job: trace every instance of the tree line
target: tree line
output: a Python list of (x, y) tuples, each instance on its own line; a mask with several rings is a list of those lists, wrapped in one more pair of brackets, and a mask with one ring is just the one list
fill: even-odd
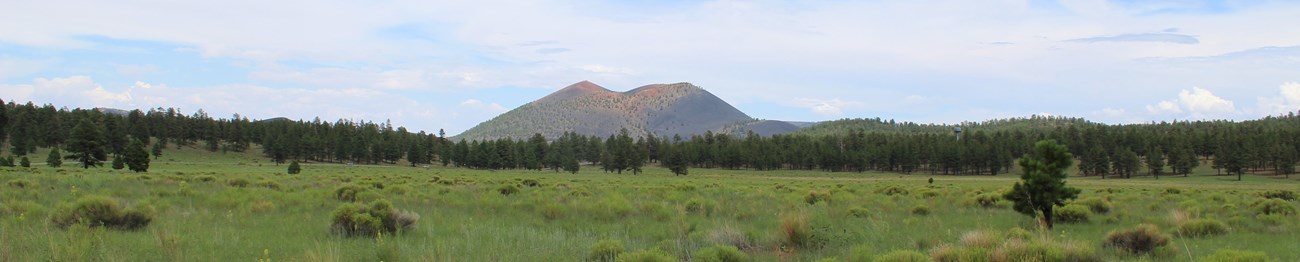
[(108, 110), (68, 109), (0, 101), (0, 135), (12, 157), (24, 157), (38, 147), (67, 149), (76, 125), (84, 120), (102, 134), (98, 140), (108, 155), (124, 156), (134, 140), (148, 147), (156, 158), (168, 147), (196, 146), (212, 152), (225, 151), (242, 152), (260, 144), (261, 153), (276, 163), (295, 161), (374, 164), (395, 164), (404, 159), (411, 166), (435, 164), (480, 169), (522, 169), (576, 172), (585, 165), (613, 173), (640, 173), (647, 164), (658, 164), (683, 175), (691, 168), (824, 170), (834, 172), (857, 172), (872, 171), (958, 175), (994, 175), (1008, 172), (1017, 157), (1023, 155), (1036, 141), (1050, 139), (1061, 141), (1078, 160), (1081, 176), (1128, 177), (1139, 174), (1160, 175), (1185, 175), (1204, 163), (1229, 176), (1253, 172), (1292, 175), (1300, 156), (1300, 119), (1294, 113), (1247, 121), (1182, 121), (1108, 126), (1075, 118), (1036, 117), (947, 125), (926, 125), (878, 119), (845, 119), (822, 124), (808, 132), (766, 136), (749, 133), (741, 135), (708, 132), (688, 137), (660, 137), (623, 131), (606, 137), (584, 136), (569, 131), (554, 139), (537, 134), (523, 139), (451, 140), (440, 129), (437, 134), (410, 131), (387, 122), (379, 123), (341, 119), (336, 121), (274, 119), (254, 121), (237, 114), (225, 119), (213, 118), (200, 109), (188, 115), (173, 107), (119, 112)]

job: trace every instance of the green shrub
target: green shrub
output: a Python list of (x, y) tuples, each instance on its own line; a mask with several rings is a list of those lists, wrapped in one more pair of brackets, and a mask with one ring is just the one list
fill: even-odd
[(588, 256), (588, 260), (593, 261), (612, 261), (625, 251), (623, 244), (617, 240), (601, 240), (592, 245)]
[(347, 202), (355, 202), (358, 198), (358, 194), (365, 190), (365, 188), (354, 184), (344, 184), (334, 190), (334, 194), (336, 199)]
[(991, 252), (992, 261), (1077, 261), (1081, 262), (1102, 261), (1096, 250), (1090, 245), (1082, 245), (1070, 242), (1062, 243), (1049, 240), (1042, 238), (1038, 238), (1030, 240), (1013, 240), (1004, 242), (1001, 246)]
[(1181, 194), (1182, 191), (1180, 189), (1176, 188), (1167, 188), (1162, 191), (1162, 194), (1168, 195), (1172, 195)]
[(1283, 190), (1270, 190), (1272, 191), (1267, 191), (1259, 193), (1259, 195), (1265, 198), (1276, 199), (1280, 199), (1290, 201), (1294, 200), (1297, 198), (1295, 193), (1293, 191)]
[(298, 162), (296, 161), (292, 161), (289, 165), (287, 169), (288, 174), (299, 174), (302, 170)]
[(855, 217), (862, 218), (866, 218), (870, 216), (870, 210), (867, 209), (862, 207), (853, 207), (849, 209), (849, 214)]
[(1001, 194), (995, 193), (985, 193), (974, 196), (976, 197), (973, 200), (975, 205), (985, 208), (994, 208), (998, 207), (999, 203), (1004, 199)]
[(923, 205), (917, 205), (910, 210), (911, 214), (923, 216), (929, 215), (931, 212), (929, 208), (927, 206)]
[(1063, 207), (1056, 209), (1053, 215), (1057, 222), (1062, 223), (1075, 223), (1088, 222), (1093, 212), (1086, 206), (1074, 204), (1070, 204)]
[(6, 182), (8, 186), (21, 189), (28, 188), (32, 188), (39, 187), (37, 183), (26, 179), (19, 178), (17, 179), (13, 179)]
[(895, 186), (889, 186), (887, 187), (881, 188), (876, 191), (876, 192), (887, 195), (906, 195), (910, 192), (908, 190)]
[(551, 202), (543, 205), (538, 212), (545, 218), (548, 220), (554, 220), (560, 218), (564, 216), (566, 210), (565, 206), (558, 203)]
[(749, 255), (739, 250), (737, 247), (728, 245), (718, 245), (712, 247), (706, 248), (696, 252), (694, 255), (694, 261), (707, 262), (737, 262), (750, 261)]
[(247, 186), (252, 183), (248, 180), (244, 178), (232, 178), (234, 179), (229, 179), (227, 182), (228, 185), (234, 187), (241, 187), (239, 188), (247, 187)]
[(520, 189), (519, 187), (513, 184), (506, 184), (501, 186), (496, 190), (502, 195), (509, 195), (517, 193), (521, 190)]
[(336, 209), (332, 215), (332, 232), (348, 236), (371, 236), (381, 232), (395, 233), (400, 230), (405, 231), (411, 229), (419, 219), (419, 215), (414, 213), (395, 209), (389, 201), (381, 199), (373, 202), (368, 206), (357, 203), (345, 203)]
[(1270, 257), (1264, 252), (1252, 251), (1243, 251), (1227, 249), (1218, 249), (1214, 254), (1203, 257), (1197, 261), (1206, 262), (1276, 262), (1277, 260)]
[(529, 187), (537, 187), (541, 186), (541, 184), (538, 180), (532, 179), (525, 179), (520, 183), (523, 185)]
[(1228, 228), (1226, 224), (1220, 221), (1211, 219), (1192, 219), (1184, 222), (1180, 225), (1178, 231), (1180, 235), (1188, 237), (1201, 237), (1222, 235), (1228, 233)]
[(621, 262), (674, 262), (678, 261), (676, 258), (658, 249), (653, 249), (649, 250), (644, 250), (617, 255), (616, 261)]
[(214, 176), (208, 175), (201, 175), (195, 177), (195, 180), (203, 182), (212, 182), (216, 181), (216, 178)]
[(105, 227), (126, 230), (135, 230), (148, 225), (152, 220), (154, 215), (152, 209), (131, 209), (123, 210), (118, 201), (108, 197), (91, 195), (80, 198), (71, 205), (65, 205), (51, 217), (51, 222), (57, 226), (63, 228), (78, 224), (85, 224), (92, 227)]
[(1296, 215), (1297, 213), (1296, 207), (1288, 201), (1275, 198), (1270, 199), (1263, 199), (1255, 202), (1251, 205), (1257, 214), (1264, 215), (1276, 214), (1285, 215)]
[(920, 252), (912, 250), (895, 250), (880, 256), (874, 259), (875, 262), (927, 262), (931, 261), (930, 256)]
[(814, 191), (816, 190), (808, 192), (810, 193), (804, 198), (805, 202), (811, 205), (815, 204), (819, 202), (825, 202), (829, 203), (831, 200), (831, 196), (830, 192), (826, 191)]
[(1104, 243), (1107, 246), (1131, 253), (1136, 254), (1144, 254), (1149, 253), (1160, 247), (1166, 246), (1170, 240), (1169, 236), (1162, 234), (1155, 225), (1147, 224), (1143, 224), (1131, 229), (1113, 231), (1109, 232)]
[(1093, 213), (1100, 214), (1104, 214), (1109, 212), (1114, 207), (1110, 202), (1104, 199), (1100, 198), (1093, 197), (1091, 198), (1086, 198), (1074, 201), (1073, 204), (1083, 205), (1089, 208)]
[(689, 200), (685, 203), (684, 208), (687, 213), (706, 215), (711, 214), (714, 209), (714, 203), (708, 200), (701, 198), (696, 197)]
[(273, 190), (279, 190), (283, 187), (282, 186), (279, 182), (273, 180), (265, 179), (260, 181), (255, 185), (258, 187), (262, 187), (267, 188)]

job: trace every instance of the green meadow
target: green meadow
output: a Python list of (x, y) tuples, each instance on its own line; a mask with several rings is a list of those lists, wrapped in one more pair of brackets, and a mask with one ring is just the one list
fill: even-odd
[[(83, 169), (66, 164), (57, 170), (35, 162), (32, 168), (3, 168), (0, 180), (0, 261), (653, 261), (657, 259), (684, 261), (912, 261), (907, 257), (939, 261), (1199, 261), (1260, 255), (1276, 261), (1300, 261), (1300, 222), (1293, 194), (1300, 177), (1284, 178), (1264, 175), (1219, 176), (1205, 164), (1188, 177), (1113, 179), (1071, 177), (1066, 183), (1084, 190), (1051, 231), (1042, 229), (1037, 219), (1012, 211), (1010, 203), (997, 197), (1018, 180), (1018, 170), (998, 176), (935, 176), (919, 174), (692, 169), (690, 176), (677, 176), (655, 165), (640, 175), (601, 173), (597, 167), (585, 167), (578, 174), (516, 170), (498, 171), (398, 165), (375, 166), (304, 163), (302, 174), (286, 175), (286, 165), (275, 165), (255, 153), (210, 153), (195, 149), (168, 150), (145, 174), (102, 167)], [(395, 233), (343, 234), (332, 225), (335, 210), (351, 201), (368, 205), (381, 199), (419, 218)], [(55, 223), (75, 202), (97, 196), (111, 198), (122, 210), (136, 210), (152, 218), (146, 226), (132, 229)], [(1140, 227), (1154, 228), (1153, 236), (1167, 240), (1149, 250), (1135, 251), (1108, 243), (1110, 233)]]

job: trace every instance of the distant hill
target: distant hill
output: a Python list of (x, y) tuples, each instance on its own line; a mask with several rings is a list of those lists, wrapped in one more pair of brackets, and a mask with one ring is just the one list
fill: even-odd
[(751, 131), (757, 135), (768, 136), (779, 134), (783, 134), (798, 131), (801, 127), (794, 123), (786, 121), (770, 120), (756, 120), (744, 121), (733, 123), (723, 127), (719, 132), (726, 133), (738, 136), (743, 136)]
[[(521, 139), (539, 133), (550, 139), (555, 139), (567, 131), (573, 131), (583, 135), (607, 136), (625, 128), (635, 135), (652, 134), (663, 137), (678, 135), (685, 137), (710, 131), (717, 131), (735, 123), (755, 120), (749, 116), (707, 91), (690, 83), (658, 84), (647, 85), (625, 92), (615, 92), (588, 81), (583, 81), (571, 85), (535, 101), (528, 103), (480, 124), (454, 137), (456, 139), (481, 140), (507, 137)], [(768, 128), (768, 124), (762, 124), (762, 130), (789, 130), (785, 126)]]
[(104, 114), (108, 114), (120, 116), (126, 116), (130, 114), (131, 110), (127, 110), (114, 108), (104, 108), (100, 107), (102, 108), (94, 108), (94, 110), (96, 110)]

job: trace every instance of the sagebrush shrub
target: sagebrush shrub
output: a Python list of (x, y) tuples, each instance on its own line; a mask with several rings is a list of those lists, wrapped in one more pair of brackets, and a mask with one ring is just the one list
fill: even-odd
[(870, 210), (867, 209), (862, 207), (853, 207), (849, 209), (850, 216), (851, 215), (860, 218), (866, 218), (870, 216)]
[(1265, 198), (1276, 199), (1280, 199), (1290, 201), (1294, 200), (1297, 198), (1295, 193), (1293, 191), (1285, 190), (1272, 190), (1263, 192), (1259, 193), (1259, 195)]
[(362, 187), (354, 184), (345, 184), (335, 189), (334, 194), (336, 199), (341, 200), (339, 201), (353, 202), (357, 200), (357, 195), (366, 189)]
[(984, 193), (975, 196), (973, 200), (976, 205), (980, 207), (987, 208), (996, 208), (1000, 202), (1004, 199), (1001, 194), (995, 193)]
[(878, 193), (881, 193), (887, 195), (908, 195), (909, 193), (910, 192), (906, 189), (901, 188), (896, 186), (889, 186), (877, 190)]
[(1166, 246), (1171, 238), (1161, 233), (1155, 225), (1147, 224), (1143, 224), (1134, 228), (1123, 230), (1117, 230), (1109, 232), (1105, 240), (1105, 245), (1134, 254), (1144, 254), (1149, 253), (1160, 247)]
[(588, 260), (593, 261), (612, 261), (625, 251), (623, 244), (617, 240), (601, 240), (592, 245), (588, 256)]
[(38, 184), (32, 181), (25, 179), (19, 178), (15, 179), (9, 180), (6, 184), (11, 187), (23, 189), (24, 188), (33, 188), (38, 187)]
[(500, 194), (505, 195), (509, 195), (517, 193), (521, 190), (520, 189), (519, 187), (513, 184), (507, 184), (500, 186), (497, 190)]
[(247, 186), (252, 183), (248, 180), (244, 178), (232, 178), (234, 179), (229, 179), (227, 182), (228, 185), (234, 187), (241, 187), (239, 188), (247, 187)]
[(1296, 207), (1288, 201), (1275, 198), (1270, 199), (1262, 199), (1252, 203), (1251, 205), (1255, 210), (1257, 214), (1264, 215), (1278, 214), (1281, 215), (1296, 215), (1297, 213)]
[(541, 186), (541, 184), (538, 180), (534, 179), (525, 179), (520, 183), (523, 185), (527, 187), (537, 187)]
[(819, 202), (825, 202), (829, 203), (831, 200), (831, 193), (827, 191), (818, 191), (814, 190), (809, 192), (809, 193), (805, 198), (805, 202), (811, 205), (815, 204)]
[(394, 208), (389, 201), (381, 199), (372, 202), (369, 206), (357, 203), (345, 203), (336, 209), (332, 215), (332, 232), (349, 236), (370, 236), (382, 232), (394, 233), (400, 231), (410, 230), (420, 218), (418, 214)]
[(726, 245), (719, 245), (707, 248), (695, 252), (693, 261), (708, 262), (738, 262), (749, 261), (750, 259), (748, 255), (734, 246)]
[(208, 175), (202, 175), (194, 177), (196, 178), (194, 179), (201, 182), (212, 182), (216, 181), (216, 178), (214, 176)]
[(1075, 204), (1082, 205), (1089, 208), (1093, 213), (1100, 214), (1104, 214), (1110, 212), (1113, 206), (1110, 202), (1106, 200), (1101, 198), (1091, 197), (1077, 200), (1072, 203)]
[(684, 204), (684, 208), (687, 213), (698, 214), (703, 215), (707, 215), (711, 214), (714, 208), (714, 204), (710, 201), (700, 198), (696, 197), (689, 200)]
[(911, 213), (915, 215), (926, 216), (924, 215), (929, 215), (931, 212), (929, 207), (924, 205), (917, 205), (910, 210)]
[(644, 250), (622, 254), (618, 255), (615, 261), (620, 262), (677, 262), (678, 260), (674, 257), (663, 251), (656, 249), (652, 249), (650, 250)]
[(62, 206), (58, 212), (51, 217), (51, 222), (57, 226), (63, 228), (78, 224), (85, 224), (92, 227), (105, 227), (126, 230), (135, 230), (148, 225), (152, 220), (154, 215), (152, 209), (146, 207), (142, 209), (138, 208), (124, 210), (116, 200), (108, 197), (91, 195), (80, 198), (74, 204)]
[(273, 190), (281, 190), (283, 186), (278, 182), (273, 180), (268, 179), (264, 179), (256, 183), (256, 187), (261, 187)]
[(1180, 225), (1178, 231), (1180, 235), (1188, 237), (1201, 237), (1221, 235), (1228, 233), (1228, 228), (1226, 224), (1220, 221), (1212, 219), (1192, 219), (1184, 222)]
[(1057, 222), (1062, 223), (1075, 223), (1088, 222), (1093, 212), (1086, 206), (1074, 204), (1070, 204), (1063, 207), (1056, 209), (1053, 215)]

